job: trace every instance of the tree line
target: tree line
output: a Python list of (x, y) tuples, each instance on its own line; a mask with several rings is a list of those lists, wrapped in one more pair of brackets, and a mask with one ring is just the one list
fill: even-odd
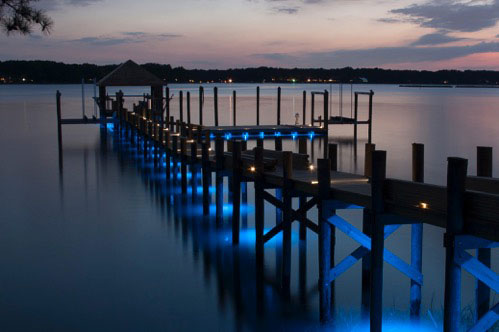
[[(499, 71), (477, 70), (442, 70), (436, 71), (402, 70), (396, 70), (376, 68), (353, 68), (349, 67), (333, 69), (315, 68), (274, 68), (268, 67), (229, 69), (224, 70), (212, 69), (186, 69), (182, 67), (173, 67), (168, 64), (149, 63), (141, 65), (146, 69), (168, 83), (226, 82), (230, 80), (235, 83), (290, 82), (302, 83), (311, 82), (336, 82), (347, 83), (351, 82), (360, 83), (365, 82), (379, 84), (456, 84), (499, 85)], [(71, 64), (49, 61), (13, 61), (0, 61), (0, 83), (27, 83), (50, 84), (80, 83), (83, 77), (88, 83), (94, 78), (98, 80), (117, 67), (119, 65)]]

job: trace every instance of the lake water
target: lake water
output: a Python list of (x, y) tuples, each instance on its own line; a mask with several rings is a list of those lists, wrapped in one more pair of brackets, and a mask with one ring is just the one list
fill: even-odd
[[(0, 90), (0, 146), (4, 154), (0, 167), (2, 176), (0, 222), (0, 331), (139, 331), (194, 331), (311, 330), (366, 331), (360, 316), (361, 283), (359, 263), (336, 281), (335, 322), (323, 328), (319, 323), (317, 281), (318, 277), (317, 238), (309, 232), (305, 254), (300, 255), (297, 229), (293, 228), (292, 287), (291, 300), (284, 300), (280, 294), (278, 271), (279, 239), (270, 242), (265, 249), (265, 297), (259, 301), (255, 294), (253, 186), (249, 184), (249, 199), (239, 248), (234, 249), (230, 242), (230, 228), (215, 231), (213, 217), (203, 216), (199, 205), (181, 202), (176, 194), (178, 188), (166, 186), (163, 173), (157, 172), (128, 146), (109, 133), (106, 145), (102, 145), (98, 125), (63, 126), (64, 170), (61, 176), (58, 171), (55, 90), (62, 91), (63, 117), (80, 117), (82, 110), (81, 85), (1, 85)], [(425, 143), (425, 182), (445, 185), (447, 156), (469, 158), (469, 175), (476, 172), (476, 145), (493, 146), (495, 154), (494, 175), (499, 175), (499, 89), (417, 89), (386, 85), (352, 86), (353, 91), (374, 91), (373, 141), (378, 149), (387, 150), (387, 177), (409, 179), (411, 175), (411, 142)], [(409, 280), (388, 264), (384, 264), (384, 327), (389, 331), (437, 331), (441, 329), (444, 288), (444, 264), (443, 229), (424, 225), (422, 325), (416, 326), (409, 321)], [(255, 124), (255, 84), (219, 85), (221, 124), (231, 124), (231, 96), (233, 88), (237, 90), (237, 124)], [(367, 130), (361, 127), (357, 154), (352, 143), (352, 126), (330, 126), (330, 141), (339, 143), (339, 167), (342, 171), (363, 173), (363, 153)], [(339, 86), (321, 85), (283, 85), (282, 123), (295, 123), (295, 113), (302, 113), (302, 91), (332, 90), (332, 115), (339, 115)], [(276, 119), (276, 85), (262, 85), (261, 123), (275, 124)], [(386, 246), (406, 261), (410, 259), (410, 226), (404, 226), (386, 241)], [(464, 323), (472, 318), (474, 279), (464, 271), (462, 305)], [(191, 92), (193, 122), (198, 120), (197, 85), (172, 85), (172, 115), (178, 116), (177, 94), (179, 89)], [(338, 231), (336, 255), (337, 262), (358, 246)], [(204, 123), (213, 124), (212, 85), (206, 85)], [(343, 87), (343, 115), (350, 116), (350, 84)], [(85, 113), (93, 114), (92, 85), (86, 85)], [(361, 211), (345, 211), (341, 214), (359, 228)], [(266, 228), (275, 224), (275, 209), (266, 204)], [(321, 155), (322, 143), (313, 140), (314, 158)], [(361, 95), (360, 116), (367, 117), (367, 103)], [(130, 88), (123, 91), (128, 94), (143, 94), (148, 89)], [(283, 149), (297, 151), (296, 141), (286, 141)], [(493, 252), (493, 268), (499, 269), (499, 257)], [(127, 107), (137, 101), (139, 97), (126, 99)], [(310, 219), (316, 221), (316, 209), (310, 211)], [(316, 109), (321, 109), (323, 101), (317, 100)], [(497, 295), (492, 293), (493, 303), (497, 302)], [(226, 226), (230, 215), (229, 209), (226, 214)]]

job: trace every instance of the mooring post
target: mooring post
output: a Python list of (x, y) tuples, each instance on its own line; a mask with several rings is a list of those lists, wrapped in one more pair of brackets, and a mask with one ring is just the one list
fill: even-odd
[(324, 90), (324, 101), (323, 114), (324, 144), (324, 159), (327, 159), (328, 155), (327, 147), (328, 145), (328, 137), (329, 117), (329, 92), (326, 90)]
[[(354, 97), (354, 144), (358, 143), (357, 142), (358, 132), (358, 94), (359, 93), (355, 92)], [(370, 144), (370, 141), (369, 142)]]
[(467, 173), (467, 159), (451, 157), (448, 159), (447, 182), (447, 215), (446, 232), (444, 236), (444, 243), (446, 247), (445, 276), (444, 320), (444, 332), (452, 332), (459, 331), (461, 315), (461, 266), (455, 262), (455, 235), (462, 234), (464, 227), (464, 207), (465, 185)]
[(317, 176), (318, 180), (319, 218), (319, 284), (320, 306), (320, 319), (322, 323), (326, 323), (330, 321), (332, 316), (331, 309), (332, 300), (331, 295), (331, 284), (329, 280), (329, 275), (331, 268), (331, 228), (328, 221), (327, 221), (331, 215), (329, 200), (330, 184), (330, 161), (327, 159), (318, 159), (318, 167)]
[(214, 87), (214, 122), (215, 126), (218, 126), (218, 88), (216, 87)]
[(232, 244), (235, 245), (239, 244), (240, 213), (241, 193), (241, 174), (242, 170), (240, 166), (242, 162), (241, 159), (241, 141), (234, 139), (232, 149), (232, 183), (231, 190), (233, 194), (232, 201), (232, 205), (233, 209), (232, 214)]
[(375, 145), (376, 144), (366, 143), (365, 148), (365, 155), (364, 172), (364, 176), (371, 178), (372, 176), (372, 155), (375, 150)]
[(197, 198), (197, 191), (198, 181), (197, 177), (198, 169), (197, 146), (197, 142), (193, 141), (190, 145), (191, 151), (191, 158), (190, 169), (192, 177), (191, 178), (192, 198), (192, 202), (196, 202)]
[(233, 112), (233, 126), (236, 126), (236, 107), (237, 105), (236, 100), (237, 96), (236, 94), (236, 90), (233, 90), (233, 101), (232, 99), (233, 105), (232, 104)]
[(199, 88), (199, 125), (202, 126), (203, 124), (203, 113), (204, 95), (204, 89), (201, 85)]
[(165, 159), (165, 169), (166, 177), (167, 181), (169, 181), (171, 177), (171, 156), (170, 137), (170, 131), (166, 130), (165, 131), (164, 133), (165, 137), (165, 150), (166, 154)]
[(370, 332), (382, 332), (382, 304), (383, 282), (383, 262), (384, 240), (384, 225), (381, 216), (384, 210), (383, 188), (386, 175), (386, 151), (374, 151), (372, 155), (371, 201), (372, 213), (371, 258), (371, 285), (370, 308)]
[(283, 250), (282, 257), (282, 288), (285, 299), (289, 299), (290, 297), (291, 264), (291, 242), (292, 212), (292, 192), (293, 160), (293, 153), (289, 151), (285, 151), (283, 154), (283, 209), (283, 229), (282, 246)]
[(183, 122), (183, 91), (179, 91), (179, 119), (182, 124)]
[[(479, 280), (477, 278), (476, 283), (475, 297), (476, 295), (476, 305), (475, 312), (476, 314), (475, 321), (477, 321), (485, 315), (489, 311), (490, 301), (490, 288)], [(477, 176), (484, 177), (492, 177), (493, 161), (493, 151), (492, 147), (479, 146), (477, 149)], [(477, 259), (489, 269), (491, 265), (491, 248), (481, 248), (477, 250)]]
[(187, 190), (187, 163), (186, 152), (186, 138), (181, 136), (180, 141), (180, 147), (181, 175), (181, 186), (183, 198), (186, 198)]
[(165, 89), (165, 93), (166, 101), (165, 99), (166, 117), (166, 126), (168, 127), (170, 123), (169, 121), (171, 120), (170, 117), (170, 91), (169, 87), (166, 87)]
[(306, 123), (306, 96), (307, 94), (305, 90), (303, 92), (303, 102), (302, 119), (302, 123), (305, 127)]
[(373, 105), (373, 97), (374, 93), (371, 89), (369, 95), (369, 115), (368, 134), (368, 143), (372, 143), (372, 123)]
[[(305, 241), (306, 239), (306, 234), (307, 230), (305, 222), (305, 218), (307, 217), (307, 212), (304, 212), (303, 217), (299, 225), (299, 239)], [(307, 138), (305, 137), (299, 137), (298, 142), (298, 152), (301, 154), (307, 154)], [(299, 205), (300, 209), (302, 207), (306, 204), (307, 200), (306, 196), (300, 196), (299, 199)]]
[[(282, 137), (278, 136), (279, 137), (275, 137), (275, 151), (282, 151)], [(282, 222), (282, 210), (278, 208), (276, 208), (276, 225)], [(276, 188), (275, 191), (275, 195), (278, 200), (282, 201), (282, 189), (278, 188)]]
[[(422, 256), (423, 234), (423, 223), (419, 222), (411, 225), (411, 266), (415, 269), (420, 272), (422, 271)], [(424, 144), (413, 143), (412, 148), (412, 181), (422, 183), (424, 182)], [(419, 319), (420, 315), (421, 301), (421, 285), (412, 280), (411, 279), (410, 300), (410, 315), (412, 319)]]
[(260, 88), (261, 87), (257, 86), (256, 91), (256, 125), (259, 126), (260, 124)]
[(216, 176), (216, 222), (217, 226), (221, 226), (223, 219), (223, 180), (224, 158), (224, 140), (218, 136), (215, 140)]
[(328, 144), (328, 159), (330, 160), (331, 166), (331, 170), (334, 171), (338, 171), (338, 145), (336, 144)]
[(281, 123), (281, 87), (278, 87), (277, 92), (277, 125), (280, 125)]
[(315, 104), (315, 93), (312, 92), (311, 95), (311, 126), (314, 126), (315, 122)]
[(59, 90), (57, 90), (56, 95), (56, 105), (57, 119), (58, 141), (58, 147), (59, 167), (59, 171), (62, 172), (63, 168), (63, 164), (62, 143), (62, 126), (61, 119), (62, 121), (61, 110), (61, 94)]
[(190, 97), (190, 93), (191, 92), (187, 91), (186, 99), (187, 107), (187, 124), (190, 125), (191, 123), (191, 116)]
[(203, 213), (205, 216), (209, 216), (210, 210), (210, 206), (211, 198), (210, 194), (211, 178), (211, 173), (209, 156), (210, 142), (206, 141), (202, 143), (202, 159), (203, 193)]
[(261, 262), (263, 265), (263, 259), (264, 243), (263, 239), (264, 231), (264, 202), (263, 193), (264, 189), (263, 182), (263, 174), (264, 170), (263, 159), (263, 147), (257, 146), (254, 150), (254, 160), (255, 164), (254, 167), (255, 179), (254, 183), (255, 199), (255, 218), (256, 240), (256, 246), (257, 260), (261, 258)]

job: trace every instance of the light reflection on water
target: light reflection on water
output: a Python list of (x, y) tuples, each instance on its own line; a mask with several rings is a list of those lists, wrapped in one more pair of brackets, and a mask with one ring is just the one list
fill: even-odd
[[(230, 227), (231, 205), (224, 206), (224, 227), (217, 229), (213, 223), (214, 205), (210, 205), (210, 216), (204, 216), (198, 202), (182, 202), (179, 185), (166, 186), (164, 172), (155, 171), (153, 162), (147, 161), (130, 144), (108, 137), (108, 148), (101, 149), (98, 126), (64, 126), (64, 174), (60, 180), (57, 169), (54, 90), (62, 89), (64, 116), (80, 114), (79, 86), (6, 87), (0, 86), (0, 111), (9, 121), (2, 121), (0, 146), (7, 157), (0, 163), (2, 208), (0, 212), (0, 262), (5, 268), (0, 271), (0, 327), (4, 330), (149, 330), (257, 330), (322, 330), (318, 323), (317, 265), (317, 244), (315, 235), (309, 233), (305, 256), (295, 233), (293, 237), (292, 278), (292, 296), (289, 302), (282, 299), (278, 282), (280, 241), (279, 237), (266, 244), (264, 300), (257, 300), (254, 245), (253, 187), (249, 186), (247, 210), (242, 209), (241, 244), (238, 249), (232, 249)], [(415, 141), (426, 143), (427, 181), (434, 183), (445, 183), (445, 158), (452, 154), (470, 158), (470, 173), (474, 172), (474, 150), (476, 145), (491, 145), (499, 152), (499, 137), (496, 120), (497, 91), (486, 90), (456, 91), (406, 90), (391, 86), (361, 86), (361, 90), (372, 88), (375, 92), (375, 115), (374, 140), (378, 147), (388, 150), (388, 173), (398, 178), (410, 178), (410, 144)], [(442, 230), (425, 225), (423, 261), (423, 318), (430, 332), (434, 325), (429, 310), (439, 325), (443, 300), (443, 263)], [(408, 320), (409, 281), (386, 263), (384, 301), (386, 314), (385, 328), (408, 331), (416, 329)], [(336, 285), (337, 330), (361, 329), (359, 316), (360, 294), (360, 269), (358, 265), (339, 279)], [(363, 172), (363, 147), (355, 155), (348, 128), (333, 128), (333, 139), (339, 142), (340, 170)], [(386, 242), (389, 249), (409, 261), (409, 228), (404, 226)], [(356, 248), (357, 244), (338, 233), (336, 257), (338, 261)], [(471, 304), (474, 284), (472, 278), (463, 273), (463, 308)], [(270, 98), (262, 107), (262, 119), (272, 124), (275, 113)], [(275, 209), (266, 204), (266, 231), (275, 226)], [(359, 228), (361, 211), (342, 211), (343, 215)], [(237, 121), (251, 122), (255, 112), (241, 111)], [(312, 152), (316, 158), (322, 154), (321, 140), (314, 140)], [(286, 99), (283, 103), (283, 117), (294, 119), (287, 110), (291, 104)], [(283, 149), (296, 149), (296, 142), (286, 141)], [(309, 219), (316, 220), (317, 211), (312, 210)], [(307, 263), (300, 273), (300, 258)], [(306, 89), (318, 90), (324, 87), (305, 86)], [(494, 163), (495, 174), (499, 174), (498, 163)], [(296, 86), (293, 91), (299, 93), (303, 86)], [(494, 253), (493, 262), (497, 270), (497, 259)], [(248, 86), (248, 97), (254, 86)], [(221, 101), (221, 117), (225, 106)]]

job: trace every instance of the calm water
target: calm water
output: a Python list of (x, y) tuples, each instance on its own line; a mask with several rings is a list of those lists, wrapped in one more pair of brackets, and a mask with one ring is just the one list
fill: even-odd
[[(62, 91), (64, 117), (81, 115), (81, 87), (77, 85), (0, 86), (1, 137), (0, 145), (5, 157), (0, 164), (2, 176), (0, 226), (0, 331), (88, 331), (299, 330), (321, 330), (318, 320), (317, 263), (317, 239), (309, 233), (306, 251), (300, 249), (296, 228), (293, 233), (292, 294), (290, 301), (281, 299), (278, 280), (279, 238), (265, 246), (265, 295), (262, 301), (257, 300), (255, 289), (253, 187), (249, 184), (249, 200), (243, 221), (242, 242), (238, 249), (231, 248), (229, 229), (214, 230), (213, 219), (202, 215), (201, 206), (178, 200), (178, 187), (165, 185), (163, 174), (156, 172), (132, 148), (110, 133), (104, 146), (97, 126), (64, 126), (64, 172), (60, 177), (58, 169), (55, 106), (55, 90)], [(469, 174), (476, 173), (475, 151), (477, 145), (493, 146), (496, 156), (499, 150), (499, 95), (498, 89), (411, 89), (394, 86), (353, 86), (354, 91), (375, 90), (373, 140), (378, 148), (388, 150), (388, 177), (409, 179), (411, 172), (411, 142), (425, 143), (426, 182), (444, 185), (448, 155), (469, 158)], [(409, 280), (385, 263), (384, 289), (385, 329), (396, 331), (431, 331), (440, 329), (443, 303), (444, 267), (443, 230), (425, 225), (424, 229), (422, 326), (411, 326), (408, 320)], [(326, 329), (365, 331), (360, 320), (360, 263), (336, 281), (336, 321)], [(231, 90), (238, 90), (237, 123), (252, 125), (255, 121), (255, 85), (220, 86), (220, 124), (231, 124)], [(340, 170), (362, 173), (366, 130), (361, 128), (357, 155), (351, 141), (352, 127), (330, 126), (330, 140), (340, 144)], [(330, 89), (329, 85), (283, 85), (283, 123), (294, 123), (294, 113), (301, 113), (302, 90), (315, 91)], [(408, 262), (410, 257), (410, 226), (404, 226), (386, 241), (386, 246)], [(262, 123), (276, 123), (275, 85), (263, 85), (262, 90)], [(472, 314), (474, 280), (463, 272), (463, 319), (468, 321)], [(178, 115), (176, 96), (179, 88), (192, 91), (192, 119), (198, 119), (197, 86), (173, 85), (172, 115)], [(357, 247), (355, 242), (338, 233), (336, 257), (337, 262)], [(206, 86), (204, 124), (213, 124), (211, 86)], [(344, 86), (342, 114), (350, 115), (350, 86)], [(332, 86), (332, 114), (340, 113), (338, 86)], [(92, 86), (85, 86), (87, 116), (93, 113)], [(360, 211), (345, 211), (342, 215), (360, 228)], [(275, 224), (275, 209), (266, 204), (266, 228)], [(322, 144), (317, 139), (313, 143), (314, 157), (320, 156)], [(135, 88), (124, 90), (128, 94), (142, 94), (146, 89)], [(360, 116), (367, 116), (366, 103), (361, 97)], [(297, 149), (295, 141), (284, 143), (284, 149)], [(499, 269), (499, 257), (493, 253), (493, 268)], [(494, 161), (494, 175), (499, 174), (499, 163)], [(127, 98), (127, 108), (139, 98)], [(317, 211), (311, 210), (310, 219), (316, 220)], [(321, 109), (322, 101), (317, 101), (316, 109)], [(227, 226), (230, 212), (226, 209)]]

